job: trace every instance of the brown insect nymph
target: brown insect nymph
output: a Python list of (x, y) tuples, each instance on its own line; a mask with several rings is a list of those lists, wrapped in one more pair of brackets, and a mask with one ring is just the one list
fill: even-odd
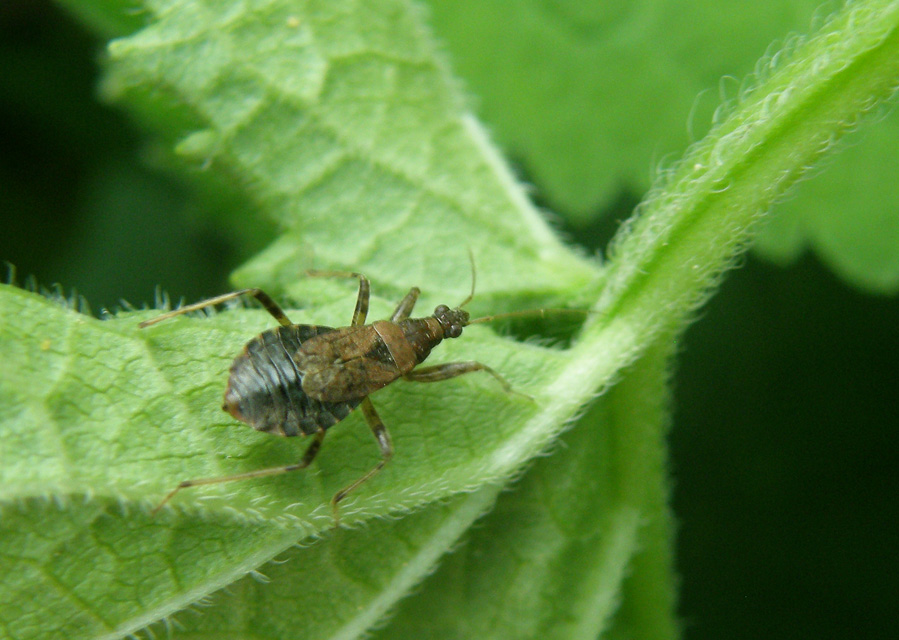
[(472, 293), (455, 309), (440, 304), (430, 317), (409, 318), (421, 291), (414, 286), (397, 306), (390, 319), (365, 324), (369, 304), (370, 288), (368, 279), (359, 273), (336, 271), (309, 271), (310, 276), (358, 278), (360, 286), (350, 327), (338, 328), (292, 323), (280, 307), (265, 292), (255, 288), (232, 292), (169, 312), (139, 324), (143, 328), (178, 315), (195, 311), (243, 296), (253, 296), (281, 325), (250, 340), (232, 364), (223, 406), (224, 410), (257, 430), (281, 436), (313, 436), (313, 440), (300, 461), (294, 464), (221, 477), (185, 480), (169, 493), (155, 509), (154, 514), (182, 489), (199, 485), (214, 484), (286, 473), (307, 467), (318, 453), (327, 430), (345, 418), (360, 405), (380, 449), (382, 459), (365, 474), (335, 494), (331, 501), (336, 517), (338, 503), (382, 468), (393, 455), (392, 439), (368, 396), (399, 378), (415, 382), (436, 382), (476, 371), (485, 371), (494, 377), (507, 392), (513, 393), (510, 385), (490, 367), (475, 361), (455, 362), (425, 367), (418, 367), (444, 338), (459, 338), (465, 326), (499, 318), (547, 311), (516, 312), (470, 320), (469, 313), (462, 308), (471, 300), (474, 290), (474, 273), (472, 279)]

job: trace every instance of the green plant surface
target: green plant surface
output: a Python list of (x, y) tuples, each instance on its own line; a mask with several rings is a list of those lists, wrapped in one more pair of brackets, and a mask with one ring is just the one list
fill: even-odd
[[(374, 281), (407, 282), (462, 293), (468, 289), (467, 248), (480, 260), (488, 251), (496, 264), (481, 264), (480, 290), (489, 298), (498, 287), (506, 292), (581, 289), (595, 279), (595, 270), (564, 248), (526, 199), (479, 125), (467, 110), (415, 11), (403, 4), (314, 4), (303, 11), (288, 2), (266, 2), (224, 10), (216, 4), (151, 4), (158, 19), (133, 36), (110, 43), (111, 63), (103, 88), (109, 99), (125, 100), (174, 141), (176, 153), (202, 171), (234, 176), (248, 200), (281, 226), (282, 234), (275, 244), (235, 276), (237, 282), (283, 290), (298, 279), (305, 266), (352, 265)], [(410, 259), (425, 250), (430, 260)], [(342, 229), (340, 243), (334, 243), (335, 229)]]
[[(299, 277), (307, 266), (359, 269), (373, 280), (372, 318), (389, 316), (392, 305), (412, 284), (423, 288), (422, 308), (463, 299), (470, 288), (468, 250), (474, 254), (479, 278), (474, 313), (551, 303), (595, 310), (567, 350), (500, 337), (487, 326), (468, 327), (462, 340), (442, 344), (433, 361), (479, 359), (503, 374), (520, 394), (507, 394), (488, 376), (469, 376), (437, 385), (396, 384), (373, 396), (398, 451), (390, 466), (342, 503), (341, 523), (355, 528), (334, 530), (329, 498), (376, 463), (377, 452), (362, 418), (355, 414), (329, 431), (323, 451), (306, 473), (186, 490), (154, 518), (150, 511), (177, 481), (289, 464), (301, 457), (305, 443), (258, 434), (219, 411), (228, 365), (248, 338), (274, 323), (263, 311), (245, 309), (176, 319), (140, 331), (152, 310), (122, 313), (103, 322), (13, 285), (0, 287), (0, 418), (4, 443), (0, 453), (0, 634), (16, 638), (120, 638), (153, 624), (171, 623), (175, 637), (255, 634), (259, 637), (358, 637), (390, 611), (496, 500), (496, 507), (472, 533), (466, 551), (434, 574), (381, 633), (400, 636), (422, 607), (463, 606), (458, 563), (465, 563), (468, 584), (504, 583), (521, 573), (536, 589), (516, 594), (515, 607), (538, 593), (541, 608), (504, 624), (508, 601), (473, 610), (471, 624), (490, 619), (499, 638), (513, 621), (521, 637), (545, 631), (573, 638), (645, 632), (649, 638), (675, 634), (662, 435), (667, 424), (666, 370), (674, 339), (747, 243), (759, 216), (870, 110), (892, 95), (899, 76), (899, 2), (850, 4), (768, 68), (711, 132), (666, 173), (617, 238), (604, 267), (565, 249), (529, 202), (465, 104), (415, 5), (394, 3), (186, 2), (147, 2), (144, 28), (111, 43), (104, 91), (167, 141), (190, 175), (229, 184), (251, 215), (277, 223), (280, 237), (234, 275), (237, 283), (257, 285), (307, 305), (287, 310), (293, 322), (346, 325), (355, 292), (349, 285)], [(512, 494), (496, 494), (605, 391), (608, 395), (588, 410), (568, 435), (571, 453), (537, 461)], [(521, 553), (472, 568), (472, 555), (504, 539)], [(195, 622), (185, 609), (231, 584)], [(259, 586), (245, 577), (259, 570), (275, 584)]]
[(538, 459), (511, 492), (502, 493), (492, 511), (474, 528), (466, 545), (446, 559), (436, 574), (428, 579), (422, 592), (404, 601), (390, 625), (377, 636), (381, 638), (437, 637), (444, 638), (590, 638), (620, 634), (624, 637), (675, 638), (677, 634), (672, 613), (675, 602), (669, 539), (670, 521), (665, 504), (667, 478), (663, 447), (668, 417), (667, 380), (673, 341), (665, 339), (624, 372), (621, 382), (598, 400), (573, 428), (561, 436), (550, 456)]

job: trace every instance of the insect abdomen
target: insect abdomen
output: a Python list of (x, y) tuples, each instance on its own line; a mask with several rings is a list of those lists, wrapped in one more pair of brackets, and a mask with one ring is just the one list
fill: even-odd
[(325, 402), (309, 398), (302, 389), (302, 376), (293, 359), (303, 342), (317, 335), (334, 331), (331, 327), (305, 325), (281, 326), (265, 332), (249, 342), (232, 364), (228, 385), (225, 393), (223, 409), (257, 430), (277, 435), (288, 436), (308, 435), (325, 430), (343, 419), (360, 404), (361, 399), (339, 402)]

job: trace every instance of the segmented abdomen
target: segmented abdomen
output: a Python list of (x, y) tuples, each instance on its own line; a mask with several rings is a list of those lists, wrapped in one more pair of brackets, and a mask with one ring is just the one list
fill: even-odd
[(293, 359), (303, 342), (317, 335), (334, 331), (330, 326), (294, 325), (287, 327), (283, 326), (264, 332), (249, 342), (232, 364), (223, 409), (260, 431), (283, 436), (309, 435), (332, 426), (346, 417), (361, 402), (361, 398), (344, 402), (324, 402), (309, 398), (301, 388), (302, 377)]

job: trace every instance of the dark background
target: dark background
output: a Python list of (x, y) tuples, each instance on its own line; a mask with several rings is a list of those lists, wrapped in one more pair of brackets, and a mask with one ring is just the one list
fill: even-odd
[[(899, 384), (899, 305), (895, 299), (864, 295), (843, 284), (809, 255), (789, 270), (778, 269), (750, 257), (725, 282), (681, 341), (674, 392), (676, 406), (671, 440), (674, 508), (678, 522), (677, 561), (682, 580), (680, 609), (688, 639), (895, 638), (899, 564), (896, 413)], [(95, 97), (101, 46), (48, 3), (4, 0), (0, 14), (0, 258), (15, 266), (20, 285), (30, 275), (43, 287), (57, 283), (86, 297), (94, 314), (125, 299), (134, 304), (152, 303), (159, 284), (175, 298), (198, 299), (227, 290), (227, 275), (244, 257), (230, 230), (215, 227), (187, 188), (153, 165), (146, 141), (120, 112), (103, 106)], [(615, 209), (603, 212), (597, 228), (565, 230), (572, 240), (591, 248), (602, 247), (640, 196), (623, 192)]]

